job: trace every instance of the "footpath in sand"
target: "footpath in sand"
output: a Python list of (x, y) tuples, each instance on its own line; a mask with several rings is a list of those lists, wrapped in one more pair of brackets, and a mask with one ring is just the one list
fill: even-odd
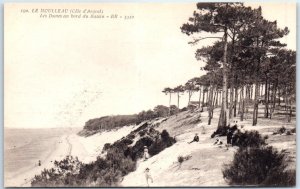
[[(125, 187), (138, 186), (147, 186), (144, 170), (150, 167), (150, 172), (154, 182), (152, 184), (149, 180), (149, 186), (181, 186), (179, 187), (196, 186), (206, 187), (213, 186), (229, 186), (223, 178), (222, 170), (224, 164), (230, 163), (233, 159), (234, 152), (237, 150), (237, 147), (230, 147), (227, 149), (224, 145), (221, 147), (213, 145), (215, 138), (211, 138), (211, 134), (216, 130), (218, 121), (219, 109), (214, 110), (214, 117), (211, 125), (207, 125), (208, 117), (207, 112), (201, 112), (201, 123), (193, 122), (199, 118), (199, 112), (183, 112), (177, 115), (172, 116), (166, 121), (161, 124), (157, 129), (161, 131), (165, 128), (171, 135), (176, 137), (177, 143), (145, 161), (139, 161), (137, 165), (137, 170), (126, 175), (120, 185)], [(266, 142), (279, 150), (286, 150), (289, 160), (289, 167), (295, 170), (296, 150), (296, 135), (272, 135), (273, 132), (283, 126), (288, 129), (295, 128), (296, 124), (294, 119), (291, 124), (281, 120), (272, 119), (272, 120), (260, 118), (257, 126), (251, 126), (251, 118), (237, 124), (244, 125), (245, 130), (258, 130), (260, 134), (269, 136)], [(187, 144), (193, 139), (195, 133), (198, 133), (200, 140), (198, 143)], [(179, 165), (178, 160), (178, 156), (189, 156), (190, 158)], [(219, 137), (225, 144), (226, 142), (226, 137)]]

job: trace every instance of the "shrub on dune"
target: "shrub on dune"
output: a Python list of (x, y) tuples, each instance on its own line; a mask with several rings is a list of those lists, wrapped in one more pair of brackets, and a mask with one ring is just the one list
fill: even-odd
[(285, 171), (287, 165), (285, 162), (285, 156), (283, 152), (279, 152), (271, 147), (261, 147), (259, 148), (239, 148), (237, 152), (235, 153), (233, 161), (229, 164), (224, 167), (223, 174), (224, 178), (232, 185), (247, 185), (270, 186), (295, 186), (295, 179), (289, 177), (294, 174)]
[(235, 140), (233, 144), (234, 145), (241, 147), (254, 147), (258, 148), (258, 147), (266, 145), (266, 141), (265, 143), (266, 138), (261, 136), (258, 132), (259, 131), (247, 131), (244, 133), (239, 132), (232, 138), (235, 139)]
[(171, 146), (177, 141), (172, 137), (170, 137), (169, 133), (165, 130), (163, 130), (161, 134), (161, 138), (158, 138), (149, 148), (149, 154), (152, 156), (157, 154), (166, 148)]

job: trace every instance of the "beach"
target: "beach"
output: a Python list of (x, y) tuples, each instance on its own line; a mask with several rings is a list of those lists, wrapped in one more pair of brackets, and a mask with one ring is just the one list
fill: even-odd
[[(48, 135), (37, 132), (35, 134), (29, 133), (26, 141), (23, 141), (24, 137), (20, 140), (11, 141), (9, 139), (20, 133), (26, 133), (26, 130), (13, 131), (6, 131), (6, 141), (10, 141), (5, 144), (5, 164), (4, 187), (30, 187), (31, 181), (34, 176), (40, 174), (42, 170), (54, 167), (54, 160), (59, 161), (63, 159), (68, 155), (76, 157), (81, 161), (85, 163), (88, 163), (96, 160), (97, 156), (101, 154), (102, 149), (105, 143), (111, 143), (125, 136), (131, 132), (134, 126), (120, 128), (119, 130), (107, 131), (87, 137), (77, 136), (78, 129), (70, 130), (63, 132), (65, 129), (56, 130), (50, 134), (48, 129)], [(38, 161), (41, 160), (41, 166), (38, 166)]]

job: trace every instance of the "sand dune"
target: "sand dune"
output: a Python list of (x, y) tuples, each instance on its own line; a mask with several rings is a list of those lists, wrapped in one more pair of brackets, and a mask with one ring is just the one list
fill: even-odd
[[(216, 129), (218, 121), (218, 116), (215, 116), (212, 121), (212, 125), (207, 125), (207, 112), (201, 113), (201, 123), (193, 123), (199, 116), (199, 112), (188, 112), (188, 111), (170, 117), (168, 120), (162, 123), (156, 128), (160, 131), (167, 129), (171, 136), (176, 137), (177, 143), (145, 161), (138, 161), (136, 171), (130, 173), (124, 177), (120, 185), (128, 187), (133, 186), (140, 187), (147, 186), (144, 170), (148, 167), (153, 178), (154, 182), (148, 184), (151, 186), (221, 186), (227, 186), (222, 174), (222, 168), (224, 163), (228, 163), (233, 160), (233, 155), (237, 148), (235, 147), (226, 148), (213, 145), (214, 141), (210, 136)], [(95, 161), (97, 156), (101, 154), (102, 149), (105, 143), (111, 143), (127, 135), (138, 126), (127, 126), (119, 129), (100, 133), (87, 137), (82, 137), (75, 134), (64, 135), (57, 143), (55, 148), (48, 157), (43, 160), (42, 166), (35, 166), (31, 169), (27, 171), (5, 180), (5, 186), (30, 186), (30, 181), (35, 175), (40, 173), (45, 168), (53, 167), (54, 160), (60, 160), (68, 155), (77, 156), (79, 160), (85, 163)], [(260, 119), (259, 124), (255, 127), (251, 126), (251, 119), (238, 123), (244, 125), (245, 130), (257, 130), (262, 134), (269, 134), (268, 143), (279, 149), (285, 149), (291, 152), (295, 156), (296, 144), (295, 135), (286, 136), (280, 135), (271, 135), (272, 131), (276, 130), (284, 124), (285, 127), (290, 129), (295, 127), (295, 122), (289, 123), (276, 120)], [(199, 134), (200, 139), (199, 143), (188, 144), (192, 139), (195, 133)], [(189, 160), (184, 161), (180, 166), (177, 159), (180, 156), (190, 156)], [(290, 166), (293, 170), (295, 167), (295, 158)], [(215, 115), (219, 115), (219, 109), (216, 109)], [(226, 141), (226, 137), (220, 137), (221, 140)]]
[[(145, 161), (139, 161), (137, 167), (136, 171), (130, 173), (124, 177), (121, 186), (128, 187), (143, 187), (147, 186), (146, 178), (144, 172), (146, 168), (150, 168), (150, 172), (154, 182), (149, 184), (149, 186), (158, 187), (170, 186), (177, 187), (175, 186), (186, 187), (190, 186), (213, 187), (228, 186), (223, 177), (222, 171), (223, 165), (233, 160), (234, 153), (238, 147), (230, 147), (227, 149), (224, 145), (221, 147), (213, 145), (215, 139), (211, 138), (211, 134), (217, 129), (218, 116), (214, 116), (211, 125), (207, 125), (208, 117), (207, 112), (201, 112), (201, 122), (197, 124), (189, 122), (199, 116), (199, 112), (183, 112), (176, 116), (172, 116), (165, 122), (156, 129), (160, 130), (167, 129), (171, 135), (176, 137), (177, 143)], [(269, 136), (267, 143), (280, 150), (285, 149), (291, 152), (292, 155), (295, 154), (296, 147), (296, 142), (295, 135), (286, 136), (282, 135), (277, 136), (271, 134), (283, 125), (287, 128), (290, 129), (295, 127), (295, 122), (288, 123), (274, 119), (260, 119), (257, 126), (251, 126), (253, 119), (248, 119), (241, 122), (239, 120), (239, 125), (244, 125), (245, 130), (257, 130), (262, 134), (268, 134)], [(190, 159), (179, 165), (178, 160), (178, 156), (190, 156)], [(199, 143), (186, 143), (192, 140), (195, 133), (199, 134), (200, 139)], [(295, 155), (289, 167), (295, 170)], [(226, 144), (226, 137), (218, 137)], [(214, 113), (215, 115), (219, 114), (220, 109), (216, 109)]]

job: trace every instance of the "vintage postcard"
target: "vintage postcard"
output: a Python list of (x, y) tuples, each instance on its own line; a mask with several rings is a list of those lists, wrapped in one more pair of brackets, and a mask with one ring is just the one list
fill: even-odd
[(296, 185), (296, 4), (287, 2), (219, 2), (155, 3), (4, 3), (4, 187), (232, 187), (236, 186), (267, 187), (292, 187)]

